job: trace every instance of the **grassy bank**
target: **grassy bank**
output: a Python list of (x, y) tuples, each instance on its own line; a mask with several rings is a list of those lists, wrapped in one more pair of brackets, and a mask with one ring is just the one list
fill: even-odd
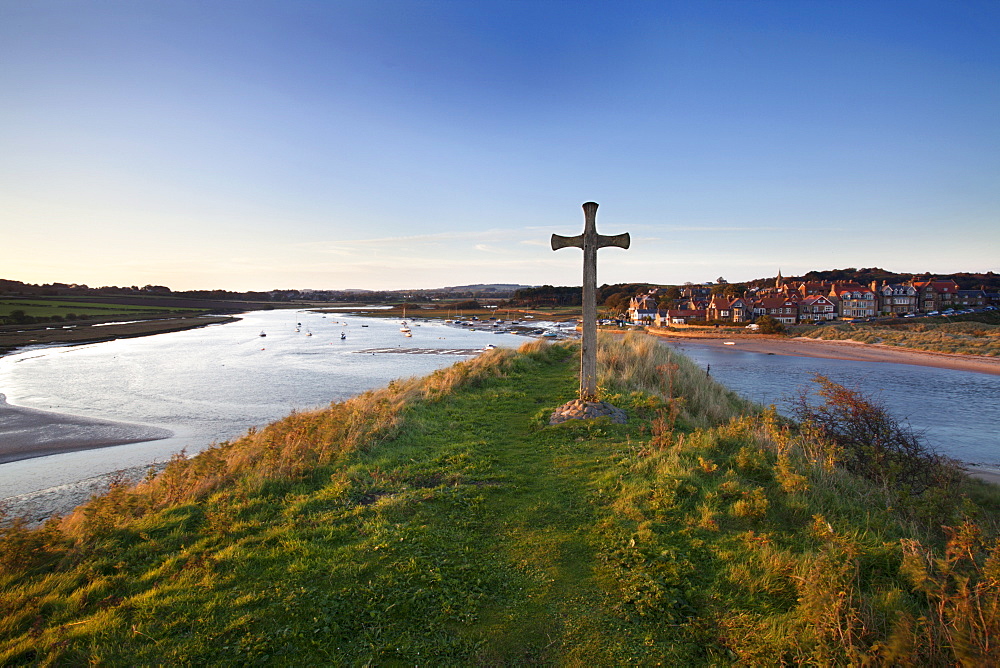
[(602, 392), (631, 415), (629, 425), (594, 422), (547, 426), (548, 413), (575, 394), (576, 348), (529, 343), (518, 352), (497, 350), (422, 379), (402, 382), (317, 411), (292, 416), (193, 458), (175, 460), (160, 476), (132, 489), (120, 488), (36, 532), (8, 526), (0, 540), (0, 664), (264, 664), (287, 665), (663, 664), (676, 665), (887, 662), (915, 663), (986, 662), (996, 658), (998, 549), (994, 540), (997, 497), (989, 486), (966, 481), (951, 500), (928, 508), (838, 468), (837, 452), (811, 432), (800, 432), (716, 385), (686, 359), (644, 337), (601, 342)]
[(794, 335), (827, 340), (847, 340), (934, 352), (954, 354), (1000, 356), (1000, 315), (993, 313), (984, 313), (944, 317), (928, 318), (913, 322), (900, 320), (890, 323), (869, 323), (825, 325), (821, 327), (806, 326), (794, 328), (790, 333)]
[(237, 318), (225, 316), (187, 315), (176, 316), (160, 317), (143, 316), (143, 320), (135, 322), (101, 324), (97, 326), (92, 323), (78, 323), (72, 328), (37, 325), (27, 328), (23, 326), (10, 326), (0, 327), (0, 355), (21, 347), (31, 345), (77, 344), (98, 342), (124, 338), (131, 338), (198, 328), (210, 325), (234, 322)]

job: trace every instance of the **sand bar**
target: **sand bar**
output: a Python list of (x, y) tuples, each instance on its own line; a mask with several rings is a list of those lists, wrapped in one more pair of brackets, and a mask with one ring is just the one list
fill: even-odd
[(5, 396), (0, 393), (0, 464), (36, 457), (82, 450), (163, 439), (174, 435), (170, 430), (155, 427), (68, 415), (6, 404)]

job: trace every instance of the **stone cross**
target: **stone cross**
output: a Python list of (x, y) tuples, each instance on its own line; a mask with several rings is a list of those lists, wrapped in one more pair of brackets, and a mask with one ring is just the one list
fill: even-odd
[(596, 401), (597, 390), (596, 383), (597, 319), (596, 298), (596, 271), (597, 249), (612, 246), (628, 249), (630, 244), (630, 237), (628, 233), (611, 236), (599, 235), (596, 230), (596, 214), (598, 203), (588, 202), (582, 205), (585, 215), (585, 228), (583, 234), (571, 238), (553, 234), (551, 238), (551, 246), (554, 251), (567, 247), (577, 247), (583, 249), (583, 317), (580, 386), (580, 399), (587, 402)]

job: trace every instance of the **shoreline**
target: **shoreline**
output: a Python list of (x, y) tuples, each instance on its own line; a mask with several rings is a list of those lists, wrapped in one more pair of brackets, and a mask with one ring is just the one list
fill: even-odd
[(174, 436), (172, 431), (158, 427), (94, 418), (83, 417), (7, 404), (5, 395), (0, 392), (0, 465), (17, 461), (56, 454), (158, 440)]
[[(158, 440), (173, 435), (169, 430), (129, 423), (80, 417), (7, 404), (4, 395), (0, 394), (0, 464), (65, 452), (90, 450), (124, 444)], [(669, 334), (649, 331), (665, 341), (758, 353), (871, 362), (909, 364), (1000, 375), (1000, 359), (955, 355), (903, 349), (853, 342), (738, 335), (725, 336)], [(129, 481), (138, 481), (150, 467), (142, 466), (30, 493), (0, 499), (0, 505), (13, 515), (30, 516), (30, 521), (40, 523), (49, 516), (68, 512), (124, 475)], [(962, 462), (963, 469), (972, 477), (1000, 485), (1000, 471)], [(218, 318), (224, 322), (233, 318)]]
[(0, 357), (18, 353), (31, 346), (42, 346), (49, 347), (83, 345), (127, 338), (150, 336), (158, 334), (191, 330), (218, 324), (227, 324), (241, 319), (234, 316), (203, 315), (185, 316), (181, 315), (161, 318), (149, 318), (139, 321), (133, 321), (119, 324), (113, 320), (107, 323), (99, 322), (88, 323), (72, 328), (52, 327), (29, 329), (18, 331), (0, 331)]
[(723, 335), (688, 335), (650, 330), (650, 334), (666, 341), (737, 350), (755, 353), (868, 362), (905, 364), (1000, 375), (1000, 358), (968, 355), (961, 355), (892, 347), (879, 344), (843, 341), (819, 340), (806, 337), (787, 338), (758, 335), (735, 334)]
[[(990, 357), (959, 355), (890, 347), (879, 344), (870, 344), (858, 342), (819, 340), (806, 337), (789, 338), (739, 334), (729, 336), (708, 334), (689, 335), (651, 331), (648, 333), (664, 340), (672, 340), (678, 343), (737, 350), (760, 354), (832, 359), (867, 362), (905, 364), (996, 375), (1000, 375), (1000, 359)], [(1000, 484), (1000, 470), (982, 467), (972, 463), (960, 462), (961, 467), (969, 476), (994, 484)]]

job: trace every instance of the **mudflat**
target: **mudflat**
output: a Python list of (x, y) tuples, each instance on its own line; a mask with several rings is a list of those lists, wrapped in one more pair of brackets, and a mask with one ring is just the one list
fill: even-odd
[(68, 415), (6, 404), (5, 396), (0, 393), (0, 464), (25, 459), (67, 452), (162, 439), (174, 435), (170, 430), (155, 427)]

